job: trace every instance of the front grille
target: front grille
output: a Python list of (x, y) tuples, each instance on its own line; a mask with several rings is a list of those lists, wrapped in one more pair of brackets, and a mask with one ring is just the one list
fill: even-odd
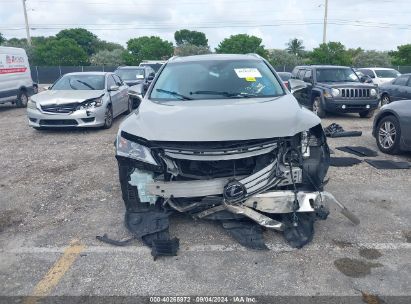
[(40, 120), (39, 124), (43, 126), (74, 126), (78, 125), (78, 123), (77, 121), (72, 119), (62, 120), (55, 120), (47, 119), (44, 119)]
[(341, 91), (341, 97), (344, 98), (351, 98), (349, 99), (356, 98), (370, 98), (370, 89), (360, 88), (342, 88)]
[(66, 113), (70, 113), (74, 112), (77, 108), (79, 104), (80, 103), (71, 103), (69, 104), (63, 104), (59, 105), (55, 104), (51, 105), (42, 105), (41, 107), (42, 111), (52, 113), (62, 113), (62, 114)]

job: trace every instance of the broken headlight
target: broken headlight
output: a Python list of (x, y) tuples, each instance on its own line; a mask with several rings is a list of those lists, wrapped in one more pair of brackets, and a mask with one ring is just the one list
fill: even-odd
[(37, 109), (36, 103), (37, 102), (33, 101), (30, 97), (27, 104), (27, 108), (33, 109)]
[(133, 159), (151, 164), (158, 165), (151, 153), (151, 150), (148, 148), (135, 142), (130, 141), (118, 135), (116, 142), (116, 151), (117, 155)]
[(102, 97), (97, 98), (93, 99), (92, 99), (85, 101), (78, 106), (78, 109), (87, 109), (93, 107), (99, 107), (103, 105)]

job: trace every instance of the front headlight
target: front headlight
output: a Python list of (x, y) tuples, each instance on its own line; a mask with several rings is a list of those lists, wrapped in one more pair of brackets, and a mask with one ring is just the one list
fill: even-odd
[(116, 153), (117, 155), (137, 160), (151, 164), (158, 165), (151, 153), (150, 149), (135, 142), (130, 141), (118, 135), (116, 143)]
[(35, 101), (33, 101), (30, 97), (27, 104), (27, 108), (33, 109), (37, 109)]
[(371, 89), (370, 92), (371, 97), (372, 96), (376, 96), (377, 94), (377, 90), (375, 89)]
[(98, 97), (100, 98), (91, 99), (86, 101), (79, 105), (78, 109), (87, 109), (93, 107), (99, 107), (103, 105), (102, 97)]
[(333, 88), (331, 91), (332, 96), (335, 97), (336, 97), (340, 95), (340, 90), (338, 89)]

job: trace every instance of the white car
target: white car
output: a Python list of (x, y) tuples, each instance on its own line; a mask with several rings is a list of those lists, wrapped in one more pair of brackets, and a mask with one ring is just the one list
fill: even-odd
[(19, 107), (26, 107), (29, 97), (37, 92), (37, 85), (34, 85), (32, 80), (28, 58), (24, 49), (11, 47), (0, 47), (0, 104), (11, 102)]
[(29, 101), (27, 106), (27, 110), (29, 125), (37, 129), (55, 127), (99, 127), (110, 128), (115, 117), (125, 112), (132, 112), (132, 103), (128, 96), (128, 87), (118, 76), (113, 73), (103, 72), (80, 72), (78, 73), (70, 73), (63, 76), (58, 80), (47, 90), (32, 96)]
[(381, 68), (376, 67), (372, 68), (361, 68), (357, 70), (361, 72), (366, 76), (369, 76), (374, 84), (381, 85), (389, 82), (398, 77), (401, 73), (394, 69), (390, 68)]

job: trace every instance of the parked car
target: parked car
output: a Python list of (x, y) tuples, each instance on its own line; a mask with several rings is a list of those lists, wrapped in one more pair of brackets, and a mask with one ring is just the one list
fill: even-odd
[[(163, 67), (150, 86), (139, 109), (125, 119), (120, 125), (116, 141), (116, 150), (122, 194), (126, 209), (126, 226), (149, 246), (156, 247), (156, 241), (170, 242), (168, 228), (168, 215), (170, 211), (187, 213), (197, 218), (222, 221), (223, 225), (241, 244), (257, 249), (265, 249), (260, 225), (270, 229), (284, 231), (285, 238), (293, 247), (301, 247), (312, 239), (314, 218), (327, 218), (328, 211), (321, 198), (327, 197), (322, 185), (329, 166), (330, 152), (318, 116), (300, 106), (294, 97), (286, 88), (270, 64), (258, 55), (238, 55), (212, 54), (172, 58)], [(302, 81), (294, 80), (291, 85), (293, 90), (304, 87)]]
[(152, 72), (145, 81), (141, 83), (129, 87), (128, 92), (129, 97), (132, 101), (133, 105), (133, 109), (138, 108), (149, 86), (153, 80), (154, 79), (154, 75)]
[(149, 77), (153, 77), (155, 74), (155, 72), (151, 67), (147, 66), (139, 67), (141, 66), (121, 66), (123, 67), (119, 67), (113, 72), (117, 75), (123, 80), (123, 82), (130, 86), (136, 85), (141, 83), (146, 82)]
[(151, 67), (155, 72), (156, 74), (162, 66), (166, 61), (160, 60), (144, 60), (138, 65), (143, 67), (146, 66)]
[(411, 82), (410, 78), (411, 74), (404, 74), (387, 83), (380, 86), (381, 100), (381, 105), (385, 105), (393, 101), (411, 99)]
[(395, 154), (401, 151), (411, 151), (411, 100), (402, 100), (383, 106), (374, 119), (373, 128), (373, 135), (376, 139), (377, 145), (382, 152), (390, 154)]
[(290, 88), (289, 84), (289, 80), (292, 76), (292, 74), (290, 72), (280, 72), (276, 73), (278, 74), (285, 85), (289, 90)]
[(364, 75), (369, 76), (374, 84), (381, 85), (387, 83), (391, 81), (400, 75), (400, 74), (397, 70), (390, 68), (380, 68), (374, 67), (376, 68), (359, 68), (358, 71), (362, 72)]
[(327, 112), (340, 113), (359, 113), (360, 117), (364, 117), (368, 118), (372, 116), (379, 103), (379, 99), (377, 86), (373, 84), (361, 83), (359, 78), (352, 68), (343, 66), (311, 65), (313, 66), (299, 66), (295, 67), (292, 73), (292, 78), (303, 80), (306, 84), (306, 88), (295, 93), (296, 99), (304, 106), (310, 109), (321, 118), (325, 117)]
[(19, 107), (26, 107), (29, 96), (33, 95), (37, 89), (37, 84), (34, 84), (32, 78), (28, 58), (24, 49), (11, 47), (4, 47), (0, 46), (0, 104), (9, 103), (15, 104)]
[(37, 129), (48, 127), (99, 127), (110, 128), (115, 117), (125, 112), (129, 113), (132, 109), (132, 102), (129, 100), (127, 92), (128, 86), (124, 84), (120, 78), (113, 73), (103, 72), (81, 72), (77, 73), (71, 73), (64, 75), (54, 83), (51, 87), (44, 91), (31, 97), (28, 103), (27, 110), (29, 125)]

